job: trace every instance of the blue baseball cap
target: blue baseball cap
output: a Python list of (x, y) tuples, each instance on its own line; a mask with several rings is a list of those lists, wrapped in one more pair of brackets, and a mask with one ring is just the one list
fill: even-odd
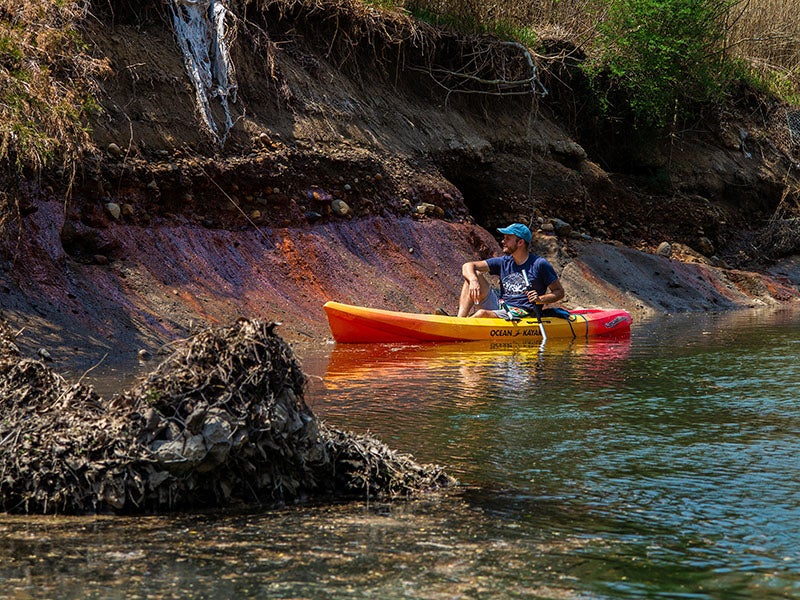
[(514, 235), (524, 240), (529, 243), (531, 242), (532, 236), (531, 230), (526, 226), (522, 224), (518, 223), (514, 223), (504, 228), (498, 228), (498, 231), (503, 234)]

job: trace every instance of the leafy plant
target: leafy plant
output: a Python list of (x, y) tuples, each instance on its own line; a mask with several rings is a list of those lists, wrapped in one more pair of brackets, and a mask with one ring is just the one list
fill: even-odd
[(645, 126), (663, 126), (673, 118), (687, 112), (693, 104), (705, 102), (718, 98), (726, 86), (727, 67), (724, 50), (724, 18), (733, 0), (609, 0), (606, 20), (599, 25), (592, 59), (587, 64), (587, 69), (602, 99), (603, 107), (607, 112), (631, 112), (637, 124)]

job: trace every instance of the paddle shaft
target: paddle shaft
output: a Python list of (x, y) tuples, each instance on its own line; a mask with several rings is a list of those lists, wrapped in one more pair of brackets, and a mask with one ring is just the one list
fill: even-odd
[[(540, 304), (534, 302), (534, 311), (536, 315), (539, 327), (543, 342), (546, 341), (547, 337), (542, 320), (542, 308)], [(526, 271), (523, 268), (522, 272), (525, 282), (526, 286), (526, 290), (529, 291), (533, 289), (533, 285), (529, 282)]]

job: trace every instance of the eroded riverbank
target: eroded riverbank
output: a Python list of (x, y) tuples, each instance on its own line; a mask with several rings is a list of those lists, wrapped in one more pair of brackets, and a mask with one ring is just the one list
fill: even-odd
[[(24, 219), (26, 230), (16, 246), (20, 257), (0, 270), (3, 314), (17, 334), (16, 343), (31, 356), (44, 347), (52, 360), (52, 367), (80, 371), (101, 362), (120, 363), (134, 361), (142, 349), (155, 356), (165, 344), (187, 336), (197, 326), (229, 323), (240, 317), (280, 322), (280, 335), (294, 344), (320, 344), (331, 340), (321, 305), (327, 300), (416, 312), (431, 312), (439, 306), (453, 310), (461, 284), (460, 267), (463, 262), (499, 254), (499, 247), (491, 232), (470, 223), (376, 217), (312, 226), (237, 231), (199, 227), (191, 224), (155, 223), (147, 227), (111, 223), (101, 231), (116, 246), (118, 259), (104, 265), (75, 261), (64, 250), (58, 239), (64, 216), (60, 203), (48, 202)], [(727, 310), (757, 306), (772, 307), (797, 302), (798, 271), (790, 263), (779, 276), (711, 265), (709, 260), (667, 258), (609, 243), (573, 240), (542, 233), (535, 238), (536, 251), (552, 260), (566, 287), (565, 307), (625, 308), (637, 318), (651, 314)]]

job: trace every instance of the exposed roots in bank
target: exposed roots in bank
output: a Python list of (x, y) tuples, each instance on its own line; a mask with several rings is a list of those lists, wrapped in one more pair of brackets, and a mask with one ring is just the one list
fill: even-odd
[(232, 326), (206, 330), (179, 345), (176, 351), (137, 387), (106, 402), (87, 385), (68, 383), (41, 362), (20, 357), (8, 331), (3, 331), (0, 365), (0, 509), (11, 512), (41, 513), (136, 512), (225, 505), (235, 502), (275, 504), (306, 497), (387, 499), (411, 496), (453, 483), (440, 467), (415, 463), (410, 457), (397, 454), (375, 439), (332, 430), (319, 423), (302, 398), (306, 378), (287, 344), (273, 332), (274, 325), (242, 319)]
[(780, 202), (772, 216), (760, 231), (754, 243), (754, 247), (767, 258), (776, 259), (798, 253), (800, 249), (800, 187), (797, 183), (787, 184)]

